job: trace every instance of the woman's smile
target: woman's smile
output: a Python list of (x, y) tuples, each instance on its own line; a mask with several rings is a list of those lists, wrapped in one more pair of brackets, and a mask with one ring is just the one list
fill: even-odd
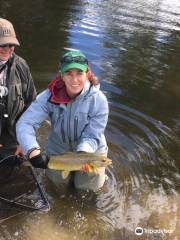
[(81, 71), (82, 70), (76, 69), (72, 69), (69, 71), (64, 73), (62, 77), (64, 82), (65, 83), (67, 92), (70, 97), (73, 98), (80, 94), (84, 87), (86, 80), (86, 73)]

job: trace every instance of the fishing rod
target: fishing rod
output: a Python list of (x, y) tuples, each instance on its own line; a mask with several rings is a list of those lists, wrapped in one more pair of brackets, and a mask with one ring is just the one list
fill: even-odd
[[(0, 200), (1, 200), (12, 205), (14, 205), (18, 207), (22, 207), (28, 209), (34, 210), (49, 211), (50, 209), (50, 205), (45, 193), (37, 178), (37, 176), (30, 162), (26, 159), (22, 157), (15, 155), (9, 155), (9, 156), (4, 158), (0, 160), (0, 165), (5, 162), (5, 161), (9, 159), (13, 159), (13, 161), (17, 164), (21, 165), (22, 163), (25, 167), (26, 165), (30, 171), (31, 174), (40, 194), (42, 201), (42, 202), (38, 203), (39, 206), (31, 206), (18, 202), (15, 200), (11, 200), (6, 198), (2, 196), (0, 196)], [(43, 204), (42, 203), (43, 201)]]

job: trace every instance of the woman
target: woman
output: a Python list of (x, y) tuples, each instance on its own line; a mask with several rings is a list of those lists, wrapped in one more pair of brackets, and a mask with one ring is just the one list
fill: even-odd
[[(97, 78), (92, 74), (85, 56), (81, 51), (69, 51), (62, 58), (60, 69), (60, 74), (52, 81), (47, 90), (41, 93), (21, 117), (17, 124), (17, 134), (18, 140), (34, 167), (47, 168), (47, 160), (45, 161), (42, 157), (40, 148), (35, 135), (36, 129), (40, 127), (41, 123), (46, 119), (50, 118), (52, 126), (48, 139), (48, 155), (54, 155), (61, 154), (72, 151), (77, 152), (94, 152), (98, 154), (107, 154), (107, 146), (104, 132), (108, 118), (108, 105), (106, 97), (100, 90)], [(76, 188), (96, 190), (103, 186), (105, 179), (105, 168), (99, 168), (98, 173), (97, 174), (80, 171), (73, 173), (74, 184)], [(56, 171), (47, 169), (47, 176), (57, 185), (63, 183), (68, 183), (72, 176), (65, 177), (61, 171)]]
[(20, 57), (14, 53), (15, 47), (20, 45), (18, 40), (17, 40), (13, 25), (7, 19), (0, 18), (0, 159), (1, 159), (13, 154), (23, 154), (21, 147), (19, 147), (16, 139), (15, 126), (17, 120), (20, 116), (35, 98), (36, 96), (36, 92), (31, 74), (28, 66), (25, 60)]

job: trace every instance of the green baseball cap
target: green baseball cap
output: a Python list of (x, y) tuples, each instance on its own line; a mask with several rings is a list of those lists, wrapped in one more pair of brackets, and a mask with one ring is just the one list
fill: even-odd
[(88, 65), (88, 60), (87, 60), (85, 55), (80, 51), (70, 51), (66, 53), (65, 53), (62, 58), (61, 63), (60, 70), (61, 74), (63, 74), (71, 69), (79, 69), (83, 72), (86, 72)]

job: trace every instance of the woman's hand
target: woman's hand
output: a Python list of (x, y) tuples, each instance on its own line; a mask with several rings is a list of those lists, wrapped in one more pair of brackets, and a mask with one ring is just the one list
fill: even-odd
[[(81, 170), (82, 172), (89, 173), (93, 172), (94, 169), (88, 164), (83, 164)], [(77, 151), (78, 154), (84, 153), (88, 153), (87, 152), (83, 151)]]
[(39, 149), (35, 149), (30, 153), (29, 158), (29, 160), (31, 163), (35, 168), (39, 168), (46, 169), (49, 161), (49, 157), (48, 156), (44, 154), (42, 155), (40, 150)]

